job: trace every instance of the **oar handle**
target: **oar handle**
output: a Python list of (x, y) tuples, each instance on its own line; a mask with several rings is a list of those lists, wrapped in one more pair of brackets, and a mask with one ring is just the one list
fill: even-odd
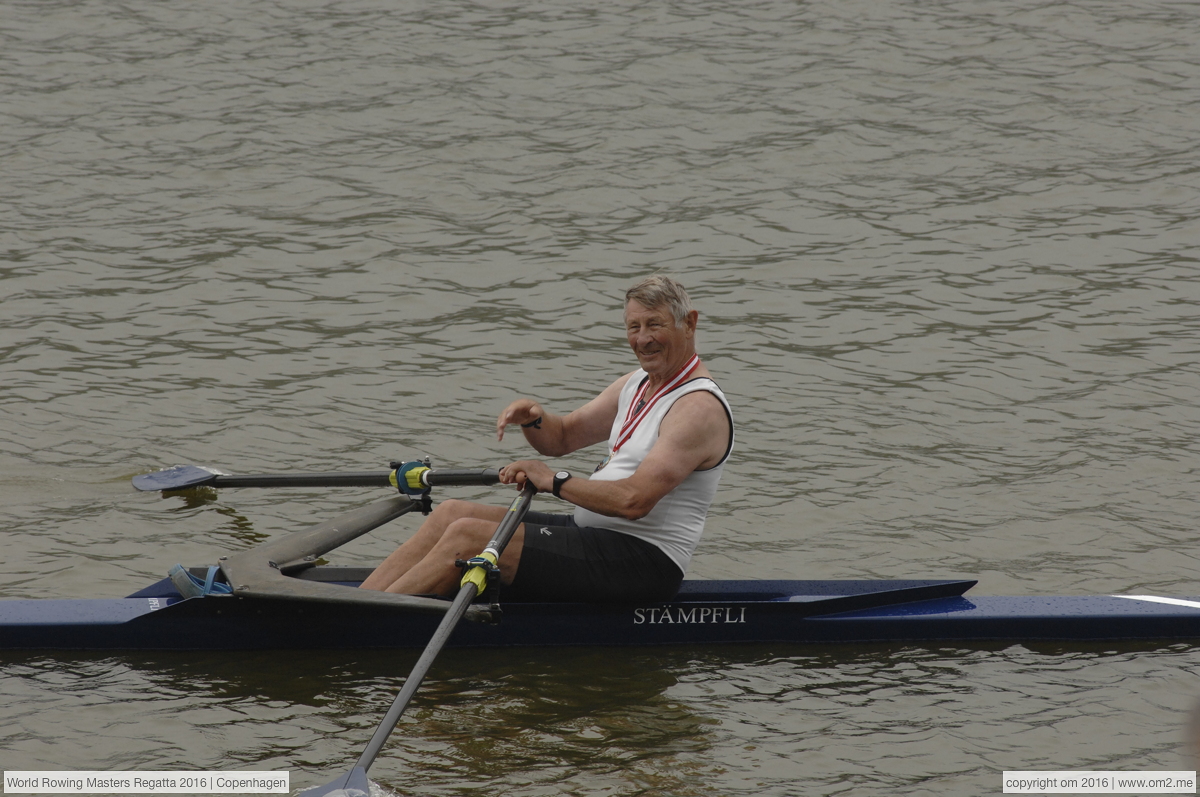
[(537, 491), (531, 481), (527, 481), (520, 494), (510, 505), (509, 509), (486, 548), (485, 552), (494, 551), (497, 557), (502, 553), (517, 528), (523, 520)]

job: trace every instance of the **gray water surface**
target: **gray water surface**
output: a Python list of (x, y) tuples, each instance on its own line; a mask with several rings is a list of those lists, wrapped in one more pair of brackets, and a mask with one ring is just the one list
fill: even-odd
[[(129, 477), (185, 461), (238, 471), (369, 470), (426, 453), (445, 466), (496, 465), (529, 454), (517, 436), (494, 441), (494, 414), (520, 394), (566, 412), (635, 366), (620, 329), (621, 293), (636, 278), (662, 270), (687, 283), (701, 312), (700, 351), (735, 406), (739, 440), (690, 574), (699, 578), (979, 578), (974, 594), (1200, 593), (1197, 533), (1200, 245), (1200, 8), (1179, 2), (648, 2), (582, 3), (4, 2), (0, 4), (0, 598), (121, 597), (161, 577), (174, 562), (200, 564), (379, 497), (367, 490), (230, 491), (187, 499), (134, 493)], [(1200, 697), (1195, 646), (1107, 644), (513, 651), (445, 655), (371, 774), (387, 790), (435, 795), (970, 795), (1000, 793), (1003, 769), (1195, 769), (1182, 752), (1184, 716)], [(325, 782), (355, 760), (416, 655), (350, 651), (314, 654), (7, 654), (0, 659), (0, 761), (5, 769), (278, 769), (298, 788)], [(407, 518), (337, 552), (337, 564), (373, 564), (416, 526)], [(603, 454), (584, 450), (563, 461), (587, 471)], [(470, 489), (455, 495), (506, 502), (509, 495)]]

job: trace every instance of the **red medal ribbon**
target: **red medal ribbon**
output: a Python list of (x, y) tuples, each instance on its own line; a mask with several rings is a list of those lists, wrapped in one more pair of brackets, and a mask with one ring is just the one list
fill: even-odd
[(675, 375), (651, 398), (639, 408), (649, 384), (649, 378), (641, 385), (631, 401), (627, 416), (622, 426), (611, 452), (615, 454), (632, 435), (640, 423), (659, 400), (683, 382), (700, 364), (700, 359), (698, 355), (693, 355)]

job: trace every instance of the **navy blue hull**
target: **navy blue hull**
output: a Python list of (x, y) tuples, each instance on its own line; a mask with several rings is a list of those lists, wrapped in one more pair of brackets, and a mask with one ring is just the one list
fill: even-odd
[[(1111, 596), (962, 598), (972, 581), (687, 581), (675, 602), (633, 605), (505, 603), (500, 623), (461, 623), (449, 644), (461, 647), (615, 645), (713, 645), (746, 643), (951, 642), (998, 640), (1200, 640), (1200, 599), (1127, 598)], [(162, 582), (124, 599), (0, 601), (0, 649), (275, 649), (420, 648), (428, 641), (440, 618), (386, 607), (230, 596), (181, 599), (168, 582)]]

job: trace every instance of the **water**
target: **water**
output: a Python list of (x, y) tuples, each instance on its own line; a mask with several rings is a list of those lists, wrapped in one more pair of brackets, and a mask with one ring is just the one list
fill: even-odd
[[(662, 269), (687, 283), (701, 311), (700, 351), (735, 405), (739, 442), (691, 571), (694, 577), (979, 577), (975, 594), (1200, 593), (1195, 547), (1200, 209), (1194, 151), (1200, 128), (1200, 10), (1174, 2), (674, 3), (145, 3), (0, 3), (0, 523), (5, 539), (0, 598), (123, 596), (181, 562), (199, 564), (377, 497), (372, 491), (231, 491), (195, 501), (133, 493), (128, 477), (184, 461), (246, 471), (378, 469), (389, 459), (428, 454), (444, 466), (498, 465), (527, 451), (488, 432), (496, 412), (518, 394), (569, 410), (634, 365), (619, 330), (620, 294), (636, 278)], [(753, 648), (703, 651), (496, 651), (443, 659), (371, 774), (385, 789), (441, 795), (998, 794), (1002, 769), (1194, 769), (1181, 748), (1186, 713), (1200, 698), (1193, 645)], [(326, 781), (354, 760), (413, 660), (410, 654), (343, 653), (311, 656), (12, 654), (0, 658), (0, 761), (5, 769), (255, 768), (291, 770), (296, 788)], [(406, 519), (338, 552), (339, 564), (374, 563), (413, 527)], [(580, 451), (565, 466), (585, 470), (600, 454)]]

